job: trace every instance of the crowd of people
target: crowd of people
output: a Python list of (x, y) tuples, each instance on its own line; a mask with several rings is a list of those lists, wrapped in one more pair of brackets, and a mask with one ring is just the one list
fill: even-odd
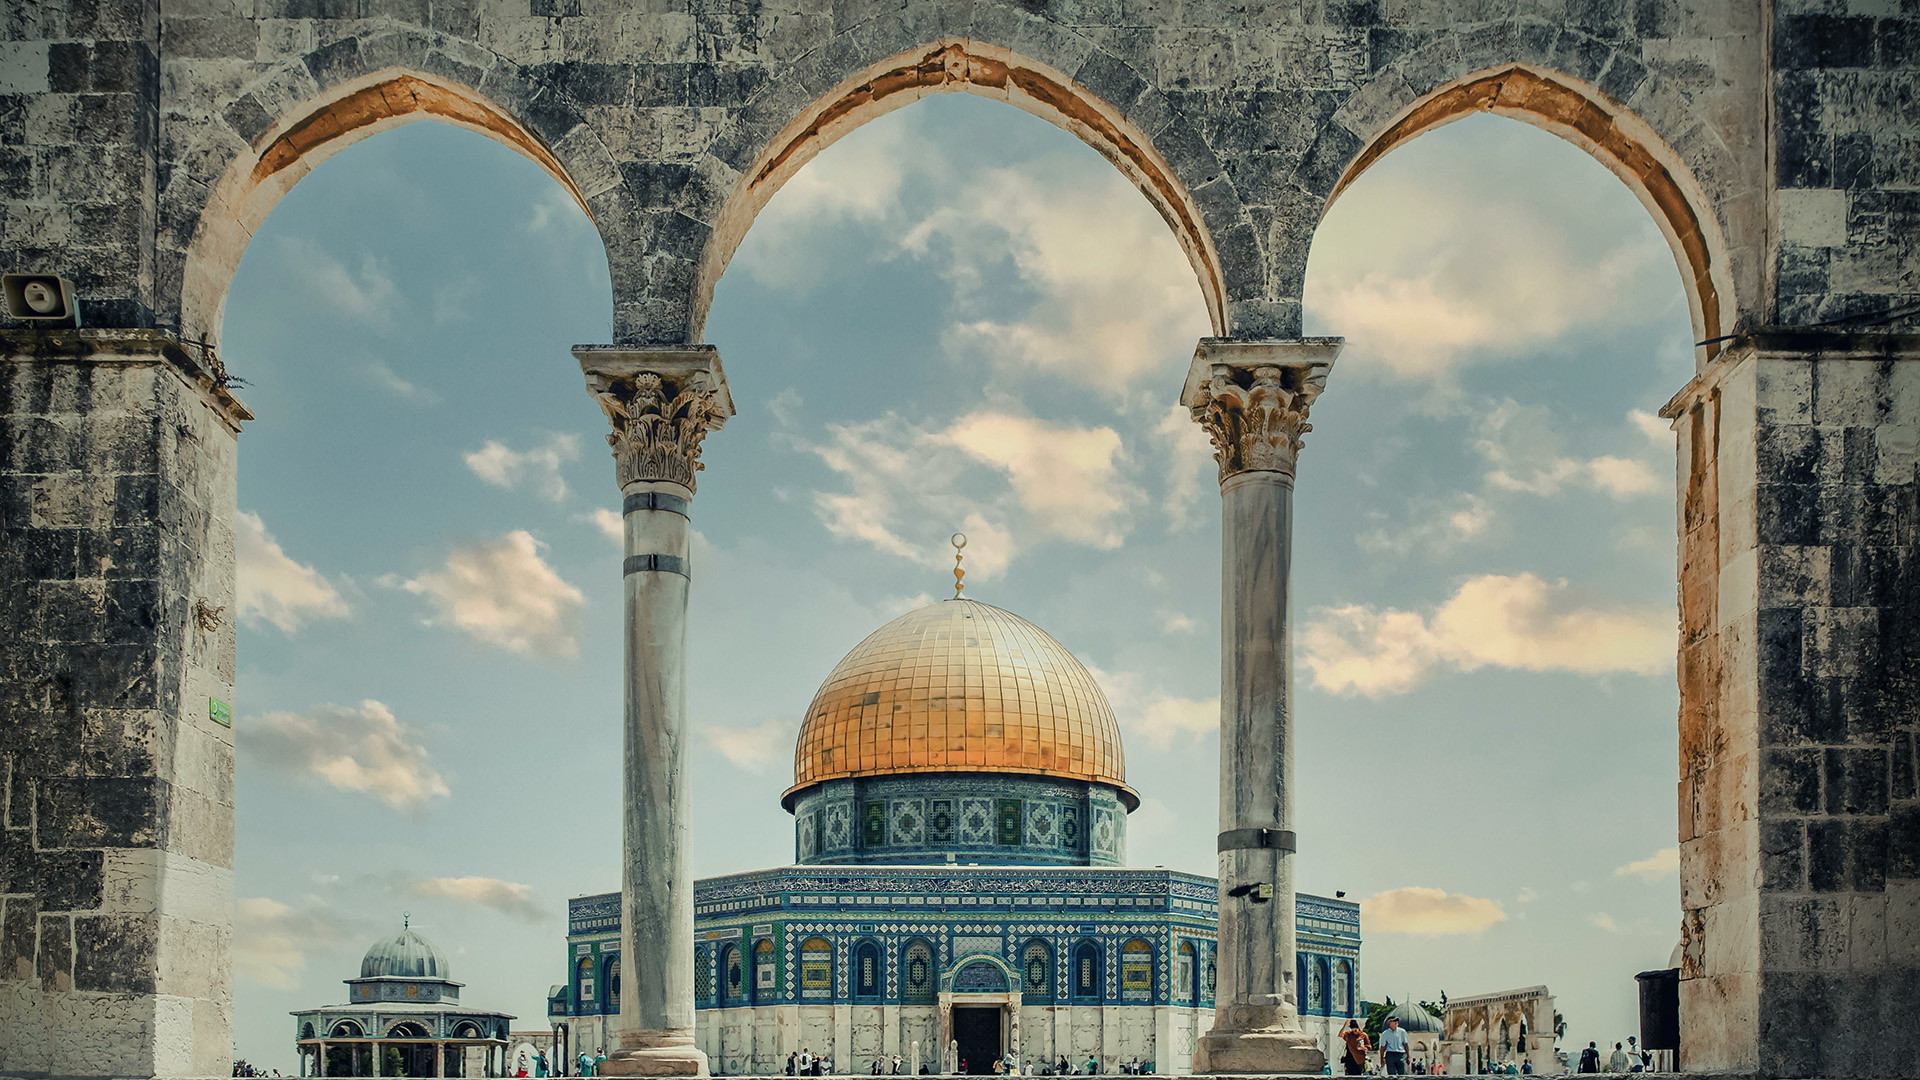
[[(990, 1075), (1027, 1076), (1099, 1075), (1102, 1069), (1098, 1056), (1090, 1055), (1082, 1067), (1076, 1068), (1064, 1055), (1052, 1062), (1028, 1058), (1024, 1061), (1007, 1058), (995, 1060), (988, 1071)], [(813, 1054), (808, 1047), (789, 1054), (785, 1068), (786, 1076), (834, 1076), (832, 1057)], [(899, 1055), (874, 1057), (869, 1070), (870, 1075), (910, 1075), (913, 1067)], [(1154, 1072), (1154, 1062), (1137, 1057), (1120, 1063), (1119, 1070), (1122, 1075), (1148, 1075)], [(957, 1072), (963, 1075), (971, 1073), (971, 1062), (962, 1056), (957, 1063)], [(922, 1063), (919, 1075), (931, 1075), (933, 1071), (931, 1064)], [(583, 1068), (582, 1076), (594, 1075)]]
[(1580, 1073), (1622, 1073), (1651, 1071), (1654, 1063), (1654, 1052), (1639, 1046), (1636, 1037), (1630, 1035), (1623, 1044), (1617, 1041), (1603, 1063), (1597, 1043), (1592, 1041), (1581, 1051), (1576, 1071)]
[(243, 1059), (234, 1061), (232, 1076), (238, 1078), (277, 1078), (283, 1075), (276, 1069), (264, 1069), (254, 1066)]

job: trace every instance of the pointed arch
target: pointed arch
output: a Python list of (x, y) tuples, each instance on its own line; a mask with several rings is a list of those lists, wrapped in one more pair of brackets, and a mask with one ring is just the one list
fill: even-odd
[[(186, 340), (218, 341), (228, 286), (255, 231), (284, 195), (317, 165), (358, 140), (409, 123), (428, 119), (482, 134), (529, 159), (555, 179), (601, 231), (603, 242), (613, 244), (631, 219), (631, 202), (608, 150), (575, 109), (524, 79), (517, 67), (502, 57), (471, 83), (440, 72), (450, 67), (421, 41), (399, 34), (368, 41), (351, 59), (379, 56), (402, 61), (363, 71), (326, 48), (292, 59), (262, 78), (225, 113), (227, 128), (198, 136), (201, 143), (184, 156), (189, 167), (214, 170), (173, 186), (163, 197), (163, 211), (174, 224), (179, 251), (162, 267), (172, 276), (160, 286), (177, 297), (180, 333)], [(478, 77), (482, 71), (461, 69), (461, 74)]]
[(1687, 295), (1697, 341), (1709, 360), (1737, 320), (1732, 269), (1713, 202), (1680, 153), (1631, 110), (1590, 83), (1547, 67), (1515, 62), (1466, 74), (1416, 96), (1404, 81), (1396, 82), (1402, 93), (1356, 94), (1348, 115), (1337, 115), (1316, 151), (1332, 155), (1331, 143), (1353, 138), (1349, 130), (1376, 128), (1371, 136), (1358, 142), (1326, 194), (1321, 213), (1375, 162), (1396, 147), (1428, 131), (1474, 113), (1485, 112), (1520, 120), (1562, 137), (1587, 152), (1622, 180), (1648, 210), (1673, 251)]
[(1216, 335), (1226, 333), (1225, 286), (1219, 256), (1198, 202), (1150, 136), (1115, 107), (1066, 74), (1039, 61), (978, 39), (947, 38), (873, 63), (826, 92), (771, 136), (752, 159), (706, 170), (709, 176), (732, 168), (739, 174), (720, 204), (694, 281), (688, 340), (700, 340), (715, 286), (761, 209), (789, 179), (830, 144), (869, 121), (933, 93), (966, 92), (1007, 102), (1077, 136), (1116, 165), (1141, 191), (1169, 225), (1193, 267)]

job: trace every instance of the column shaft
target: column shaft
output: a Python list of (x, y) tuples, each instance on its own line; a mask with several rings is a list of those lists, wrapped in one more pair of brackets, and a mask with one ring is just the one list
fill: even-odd
[[(1239, 473), (1222, 484), (1223, 520), (1221, 757), (1219, 795), (1220, 831), (1267, 830), (1291, 833), (1293, 816), (1292, 675), (1289, 620), (1293, 477), (1277, 471)], [(1220, 955), (1216, 996), (1219, 1006), (1297, 1004), (1292, 851), (1276, 847), (1243, 847), (1219, 852), (1220, 887), (1225, 895), (1242, 886), (1271, 885), (1272, 898), (1263, 904), (1229, 896), (1220, 909)]]
[(625, 633), (626, 651), (625, 722), (625, 853), (623, 884), (622, 960), (646, 976), (623, 980), (619, 1009), (619, 1047), (630, 1050), (691, 1043), (693, 1024), (693, 915), (686, 735), (685, 626), (689, 587), (689, 489), (677, 483), (637, 481), (625, 488)]

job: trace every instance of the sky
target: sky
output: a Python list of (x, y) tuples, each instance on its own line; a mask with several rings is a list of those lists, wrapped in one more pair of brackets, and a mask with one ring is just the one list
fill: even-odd
[[(1361, 901), (1363, 996), (1436, 999), (1546, 983), (1571, 1027), (1563, 1048), (1635, 1032), (1635, 972), (1663, 966), (1678, 937), (1673, 434), (1653, 414), (1692, 374), (1691, 332), (1676, 266), (1649, 215), (1613, 176), (1575, 147), (1511, 120), (1481, 116), (1424, 135), (1383, 158), (1332, 206), (1317, 236), (1306, 288), (1308, 333), (1347, 337), (1300, 457), (1294, 522), (1298, 888)], [(483, 136), (424, 122), (374, 136), (318, 166), (264, 222), (231, 284), (221, 352), (257, 417), (240, 440), (236, 1055), (294, 1072), (290, 1010), (338, 1002), (367, 945), (410, 920), (449, 955), (465, 1000), (542, 1026), (547, 988), (565, 977), (565, 899), (618, 888), (621, 594), (615, 482), (602, 419), (569, 348), (610, 340), (609, 274), (592, 226), (551, 177)], [(1029, 617), (1086, 661), (1116, 708), (1143, 803), (1130, 821), (1129, 862), (1211, 874), (1216, 821), (1219, 555), (1218, 493), (1205, 437), (1175, 404), (1196, 339), (1210, 332), (1194, 273), (1145, 197), (1074, 136), (1000, 103), (954, 94), (930, 98), (855, 130), (799, 173), (762, 212), (717, 288), (706, 338), (720, 350), (739, 414), (707, 440), (698, 498), (689, 645), (696, 873), (742, 872), (792, 861), (792, 821), (780, 808), (801, 713), (836, 660), (888, 618), (951, 593), (949, 533), (968, 533), (968, 595)]]

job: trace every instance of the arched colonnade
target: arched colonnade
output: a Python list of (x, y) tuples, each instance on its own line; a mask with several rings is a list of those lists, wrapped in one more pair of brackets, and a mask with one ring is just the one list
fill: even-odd
[[(860, 10), (805, 1), (603, 14), (576, 0), (442, 7), (367, 0), (347, 16), (322, 6), (254, 16), (155, 8), (146, 22), (42, 25), (21, 53), (47, 70), (15, 77), (38, 120), (22, 152), (112, 161), (128, 181), (62, 192), (5, 190), (11, 221), (30, 221), (21, 252), (79, 283), (84, 330), (0, 330), (15, 377), (6, 419), (14, 441), (44, 439), (49, 416), (82, 434), (6, 466), (38, 510), (5, 520), (10, 545), (131, 528), (155, 541), (127, 601), (148, 605), (127, 641), (33, 638), (34, 604), (5, 613), (40, 670), (4, 739), (8, 832), (47, 852), (4, 908), (9, 950), (0, 959), (0, 1047), (0, 1075), (215, 1075), (230, 1049), (231, 978), (217, 956), (230, 940), (232, 737), (193, 703), (232, 697), (233, 460), (245, 412), (217, 359), (223, 296), (252, 231), (305, 171), (356, 139), (418, 118), (479, 130), (539, 163), (581, 204), (604, 240), (613, 283), (611, 343), (577, 349), (590, 389), (608, 414), (627, 528), (624, 571), (629, 627), (623, 955), (659, 956), (662, 976), (627, 987), (613, 1072), (696, 1071), (686, 810), (681, 648), (689, 524), (701, 443), (734, 409), (716, 353), (700, 341), (711, 290), (760, 207), (808, 160), (849, 129), (933, 92), (998, 98), (1072, 131), (1114, 163), (1161, 213), (1189, 258), (1213, 325), (1181, 396), (1213, 438), (1221, 463), (1227, 596), (1222, 736), (1226, 743), (1223, 890), (1269, 885), (1277, 903), (1223, 896), (1217, 1025), (1202, 1051), (1218, 1071), (1288, 1062), (1246, 1038), (1294, 1020), (1290, 792), (1286, 690), (1287, 525), (1299, 439), (1340, 343), (1301, 337), (1300, 292), (1316, 223), (1343, 188), (1393, 146), (1462, 115), (1487, 110), (1541, 125), (1588, 150), (1636, 192), (1672, 245), (1698, 334), (1698, 375), (1667, 409), (1680, 436), (1682, 1007), (1689, 1068), (1791, 1075), (1911, 1075), (1912, 1063), (1762, 1022), (1778, 1010), (1843, 998), (1868, 1012), (1920, 985), (1920, 959), (1886, 944), (1920, 870), (1891, 821), (1914, 821), (1912, 716), (1886, 703), (1908, 686), (1910, 570), (1887, 552), (1910, 540), (1920, 407), (1894, 274), (1862, 275), (1856, 215), (1889, 199), (1856, 176), (1850, 188), (1793, 155), (1842, 118), (1781, 108), (1811, 77), (1864, 64), (1841, 48), (1786, 54), (1759, 13), (1734, 5), (1630, 11), (1625, 3), (1483, 19), (1436, 4), (1115, 6), (918, 0)], [(86, 757), (39, 733), (56, 701), (71, 712), (139, 708), (156, 713), (163, 752)], [(1826, 946), (1863, 910), (1880, 912), (1880, 942), (1835, 964)], [(1823, 864), (1819, 837), (1840, 838), (1845, 865)], [(1895, 310), (1873, 333), (1840, 319)], [(1870, 45), (1864, 66), (1912, 72)], [(1861, 512), (1841, 521), (1819, 505), (1837, 497)], [(1881, 258), (1920, 264), (1911, 241)]]

